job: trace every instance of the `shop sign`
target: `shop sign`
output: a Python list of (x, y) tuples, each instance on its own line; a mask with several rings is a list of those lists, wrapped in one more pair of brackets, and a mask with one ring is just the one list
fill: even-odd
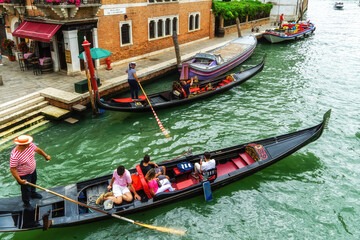
[(125, 14), (126, 12), (126, 8), (106, 8), (108, 9), (104, 9), (104, 15), (116, 15)]
[(65, 50), (65, 55), (66, 63), (70, 63), (71, 64), (72, 63), (71, 58), (71, 52), (69, 50)]

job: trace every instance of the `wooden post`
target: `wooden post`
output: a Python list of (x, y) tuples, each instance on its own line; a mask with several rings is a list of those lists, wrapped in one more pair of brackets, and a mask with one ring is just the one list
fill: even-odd
[[(91, 80), (91, 84), (89, 84), (89, 89), (92, 107), (95, 115), (96, 114), (99, 112), (96, 109), (96, 107), (94, 101), (94, 96), (100, 97), (99, 96), (99, 95), (97, 83), (95, 77), (95, 73), (91, 55), (90, 50), (90, 43), (85, 39), (82, 45), (83, 46), (85, 51), (84, 54), (84, 58), (86, 58), (87, 65), (90, 73), (90, 82), (88, 79), (88, 83), (90, 83)], [(94, 91), (94, 94), (92, 94), (92, 87)]]
[(238, 37), (242, 37), (241, 29), (240, 26), (240, 22), (238, 17), (236, 17), (236, 24), (238, 33)]
[(222, 15), (219, 16), (220, 20), (220, 28), (224, 28), (224, 19)]
[(175, 49), (175, 51), (177, 62), (177, 66), (180, 66), (181, 64), (181, 58), (179, 46), (178, 40), (177, 33), (176, 31), (173, 31), (173, 35), (172, 36)]

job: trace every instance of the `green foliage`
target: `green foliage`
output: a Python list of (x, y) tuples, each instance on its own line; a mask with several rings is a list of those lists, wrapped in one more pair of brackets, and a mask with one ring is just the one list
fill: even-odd
[(257, 15), (264, 15), (269, 16), (271, 10), (273, 6), (273, 4), (272, 3), (268, 3), (264, 4), (259, 1), (255, 0), (242, 0), (240, 1), (223, 2), (217, 1), (213, 1), (212, 8), (215, 15), (216, 16), (222, 15), (225, 20), (236, 19), (236, 17), (243, 18), (247, 15), (248, 15), (250, 19), (254, 18)]

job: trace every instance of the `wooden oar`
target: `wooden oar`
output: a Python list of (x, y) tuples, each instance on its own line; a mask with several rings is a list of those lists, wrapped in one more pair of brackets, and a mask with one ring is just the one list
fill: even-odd
[(123, 217), (115, 214), (116, 213), (110, 214), (107, 212), (90, 206), (72, 199), (65, 196), (52, 191), (41, 187), (29, 182), (25, 183), (29, 185), (35, 187), (39, 189), (57, 196), (82, 206), (107, 215), (111, 216), (118, 219), (126, 221), (130, 223), (145, 227), (151, 229), (157, 230), (163, 232), (175, 234), (180, 235), (185, 235), (186, 231), (182, 230), (173, 229), (162, 227), (155, 226), (142, 223), (134, 221), (134, 220)]
[(149, 106), (150, 106), (155, 117), (160, 128), (164, 134), (167, 138), (170, 138), (170, 134), (168, 132), (162, 125), (162, 124), (157, 116), (157, 115), (154, 110), (145, 92), (140, 83), (139, 81), (138, 83), (147, 100), (149, 104)]

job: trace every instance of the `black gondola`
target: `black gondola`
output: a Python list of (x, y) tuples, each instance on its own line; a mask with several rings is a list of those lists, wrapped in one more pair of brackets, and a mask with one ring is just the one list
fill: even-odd
[[(317, 139), (321, 136), (330, 117), (331, 109), (323, 117), (323, 121), (318, 125), (299, 131), (218, 150), (210, 152), (212, 158), (216, 160), (216, 168), (215, 175), (208, 179), (213, 190), (253, 174), (277, 162)], [(0, 231), (22, 231), (42, 228), (41, 215), (50, 212), (49, 218), (54, 221), (52, 227), (64, 227), (96, 221), (111, 217), (98, 212), (94, 212), (76, 204), (53, 195), (47, 192), (40, 192), (43, 196), (42, 200), (33, 199), (32, 204), (36, 207), (34, 211), (28, 212), (24, 210), (20, 196), (0, 200)], [(170, 177), (174, 179), (172, 185), (176, 191), (160, 193), (153, 198), (149, 195), (146, 182), (139, 166), (129, 170), (134, 180), (136, 179), (143, 183), (137, 191), (143, 200), (113, 206), (107, 213), (125, 215), (148, 210), (197, 195), (203, 194), (203, 180), (194, 178), (190, 172), (178, 173), (177, 163), (189, 162), (193, 164), (203, 156), (199, 155), (190, 155), (175, 160), (162, 162), (159, 166), (165, 166)], [(70, 198), (94, 207), (95, 201), (100, 194), (105, 192), (112, 175), (105, 176), (64, 186), (56, 187), (51, 190)]]
[[(200, 82), (199, 85), (191, 89), (190, 96), (186, 96), (186, 94), (178, 83), (173, 83), (173, 88), (174, 89), (148, 95), (150, 102), (154, 109), (162, 109), (185, 104), (201, 100), (226, 91), (238, 85), (243, 83), (255, 75), (263, 69), (265, 62), (265, 58), (260, 64), (256, 66), (241, 72)], [(98, 108), (126, 112), (139, 112), (152, 111), (144, 96), (140, 96), (141, 100), (134, 102), (129, 98), (123, 99), (113, 99), (110, 101), (103, 101), (98, 98), (96, 100)]]

